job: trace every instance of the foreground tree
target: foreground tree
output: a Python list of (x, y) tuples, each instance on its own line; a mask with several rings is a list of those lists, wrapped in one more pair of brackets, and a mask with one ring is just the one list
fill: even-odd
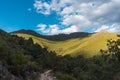
[(106, 59), (108, 59), (108, 57), (112, 59), (117, 60), (120, 62), (120, 39), (115, 40), (111, 39), (107, 41), (107, 45), (108, 49), (106, 50), (100, 50), (102, 54), (105, 58)]

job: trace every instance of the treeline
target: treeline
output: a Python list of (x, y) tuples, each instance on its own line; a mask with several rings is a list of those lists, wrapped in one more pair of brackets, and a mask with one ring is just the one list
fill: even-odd
[(64, 56), (59, 56), (54, 52), (48, 52), (46, 48), (43, 49), (42, 47), (37, 44), (33, 42), (32, 38), (30, 38), (27, 40), (24, 39), (24, 38), (13, 35), (9, 35), (8, 33), (1, 31), (0, 32), (0, 61), (2, 61), (5, 67), (13, 74), (19, 77), (20, 76), (21, 76), (26, 80), (27, 80), (27, 73), (38, 72), (42, 73), (43, 72), (47, 70), (52, 70), (57, 78), (59, 79), (57, 80), (117, 80), (117, 77), (119, 80), (120, 72), (120, 40), (115, 41), (113, 40), (108, 40), (108, 45), (107, 43), (108, 49), (109, 50), (99, 50), (101, 51), (101, 55), (92, 57), (90, 58), (84, 58), (84, 56), (80, 55), (76, 57), (72, 57), (68, 55)]

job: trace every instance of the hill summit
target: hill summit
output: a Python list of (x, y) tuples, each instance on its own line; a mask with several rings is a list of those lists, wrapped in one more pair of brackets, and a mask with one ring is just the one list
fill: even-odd
[[(37, 36), (29, 33), (27, 31), (21, 32), (18, 31), (18, 32), (14, 34), (17, 35), (21, 37), (23, 37), (27, 39), (31, 38), (29, 37), (33, 38), (34, 42), (37, 43), (43, 47), (45, 47), (50, 51), (54, 51), (59, 55), (64, 55), (68, 54), (74, 56), (81, 55), (81, 54), (86, 56), (89, 57), (100, 54), (100, 49), (105, 49), (107, 48), (106, 43), (107, 45), (107, 40), (112, 39), (116, 40), (117, 38), (118, 40), (117, 34), (107, 32), (102, 30), (102, 31), (95, 33), (90, 33), (80, 32), (68, 34), (61, 34), (57, 35), (45, 36), (42, 35), (42, 38), (40, 34), (37, 34)], [(25, 33), (26, 32), (28, 33)]]

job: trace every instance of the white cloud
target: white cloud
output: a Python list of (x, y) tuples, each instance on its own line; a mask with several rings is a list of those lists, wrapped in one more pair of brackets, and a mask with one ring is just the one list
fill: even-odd
[(46, 29), (47, 25), (43, 24), (38, 24), (37, 26), (39, 29), (38, 30), (44, 31)]
[(49, 25), (49, 30), (50, 32), (48, 33), (53, 34), (59, 34), (60, 32), (59, 27), (56, 25)]
[(86, 27), (91, 26), (92, 22), (90, 21), (85, 17), (81, 15), (74, 14), (72, 15), (68, 15), (64, 16), (62, 24), (67, 25), (72, 25), (73, 24), (77, 26)]
[(69, 27), (60, 31), (61, 33), (65, 33), (68, 34), (72, 32), (78, 32), (78, 27), (74, 25), (73, 25)]
[(110, 26), (104, 25), (101, 26), (101, 27), (94, 31), (97, 32), (98, 32), (102, 30), (106, 30), (109, 29)]
[[(78, 27), (74, 26), (74, 25), (64, 29), (60, 29), (58, 25), (55, 24), (51, 25), (39, 24), (38, 26), (38, 30), (39, 30), (44, 33), (48, 35), (52, 35), (64, 33), (68, 34), (72, 32), (78, 32), (78, 28), (77, 30)], [(46, 28), (47, 27), (49, 28)]]
[(50, 6), (47, 2), (43, 2), (38, 0), (36, 0), (34, 4), (34, 8), (36, 8), (36, 11), (39, 13), (46, 14), (44, 15), (49, 15), (50, 13)]
[(72, 6), (68, 6), (70, 7), (65, 7), (61, 13), (61, 15), (64, 15), (73, 13), (74, 9)]
[[(57, 25), (55, 29), (51, 29), (51, 27), (49, 27), (51, 30), (51, 34), (58, 33), (63, 33), (61, 32), (68, 33), (73, 32), (75, 28), (76, 29), (78, 29), (75, 31), (84, 31), (91, 28), (92, 29), (96, 28), (101, 29), (107, 29), (107, 31), (119, 33), (117, 32), (120, 32), (120, 24), (119, 26), (120, 18), (120, 0), (51, 0), (51, 2), (45, 2), (40, 0), (36, 0), (34, 4), (34, 7), (38, 13), (46, 15), (48, 15), (52, 13), (53, 10), (55, 12), (59, 15), (57, 16), (61, 16), (60, 25), (65, 26), (64, 30), (62, 30), (58, 27), (60, 26), (56, 24)], [(106, 24), (112, 24), (112, 25), (116, 24), (116, 26), (112, 27), (111, 27)], [(74, 28), (70, 26), (72, 26), (77, 26)], [(69, 29), (68, 27), (69, 25)]]
[(94, 32), (98, 32), (102, 30), (105, 30), (109, 32), (116, 33), (120, 33), (120, 25), (116, 24), (111, 24), (113, 25), (103, 25)]
[(55, 25), (49, 25), (43, 24), (39, 24), (37, 25), (38, 29), (36, 30), (38, 30), (45, 34), (50, 35), (59, 34), (60, 32), (58, 25), (54, 24)]
[(120, 25), (116, 24), (114, 24), (111, 26), (110, 27), (107, 31), (114, 33), (119, 33), (120, 35)]

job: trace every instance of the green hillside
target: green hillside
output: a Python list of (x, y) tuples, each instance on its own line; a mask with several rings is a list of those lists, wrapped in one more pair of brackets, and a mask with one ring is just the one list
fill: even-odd
[[(115, 39), (117, 38), (115, 34), (108, 33), (103, 31), (92, 35), (88, 37), (84, 38), (79, 38), (63, 41), (52, 41), (36, 37), (31, 35), (25, 34), (17, 34), (20, 36), (24, 36), (27, 40), (21, 37), (19, 37), (15, 35), (11, 35), (1, 30), (0, 31), (0, 80), (43, 80), (43, 73), (45, 75), (45, 79), (44, 80), (48, 80), (50, 75), (50, 77), (55, 79), (56, 80), (117, 80), (119, 79), (120, 69), (120, 39), (115, 40), (117, 41), (109, 40), (107, 48), (109, 50), (105, 50), (101, 51), (102, 55), (93, 56), (93, 57), (86, 58), (82, 55), (76, 56), (77, 57), (72, 57), (69, 55), (65, 55), (66, 54), (77, 55), (83, 53), (81, 54), (85, 54), (89, 56), (96, 55), (91, 52), (97, 52), (96, 49), (103, 48), (106, 46), (102, 44), (107, 42), (106, 39), (114, 38)], [(54, 52), (50, 52), (45, 48), (41, 48), (43, 47), (48, 47), (49, 50), (55, 50), (60, 47), (66, 49), (61, 50), (61, 53), (58, 53), (66, 56), (57, 56)], [(33, 44), (35, 43), (40, 43), (38, 44)], [(64, 54), (62, 54), (62, 53), (66, 53)], [(31, 38), (28, 37), (33, 37)], [(89, 52), (86, 51), (91, 51)]]
[(34, 42), (39, 44), (43, 47), (47, 47), (49, 51), (54, 51), (59, 55), (64, 55), (69, 54), (73, 56), (74, 56), (82, 54), (85, 56), (89, 57), (95, 55), (99, 54), (100, 49), (106, 49), (107, 40), (111, 39), (115, 39), (116, 40), (118, 38), (116, 34), (110, 33), (104, 31), (100, 31), (100, 32), (93, 34), (87, 37), (82, 38), (68, 39), (70, 40), (60, 41), (55, 41), (49, 40), (42, 38), (34, 36), (29, 34), (17, 33), (16, 35), (23, 37), (26, 39), (30, 38), (31, 37), (33, 38)]

